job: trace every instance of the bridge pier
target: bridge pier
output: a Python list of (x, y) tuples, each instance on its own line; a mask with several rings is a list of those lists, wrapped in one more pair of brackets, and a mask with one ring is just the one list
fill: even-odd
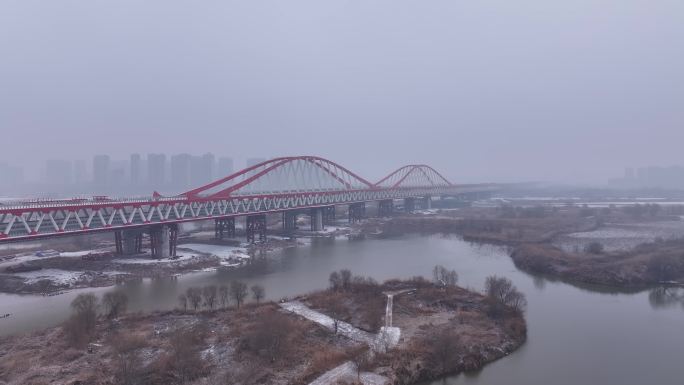
[(423, 200), (422, 205), (422, 209), (426, 210), (430, 210), (432, 206), (432, 200), (431, 196), (427, 196), (422, 199)]
[(150, 227), (150, 233), (151, 253), (154, 258), (163, 259), (172, 256), (176, 256), (176, 252), (178, 232), (178, 226), (174, 223), (169, 225), (159, 225)]
[(320, 231), (324, 230), (323, 213), (324, 209), (322, 208), (311, 208), (310, 213), (311, 231)]
[(323, 211), (323, 225), (333, 225), (336, 219), (336, 208), (333, 204), (333, 206), (327, 206), (322, 209)]
[(235, 220), (234, 216), (229, 218), (215, 219), (215, 239), (220, 240), (224, 239), (224, 237), (230, 238), (234, 238), (236, 235), (235, 224)]
[(284, 211), (282, 214), (282, 226), (284, 231), (289, 233), (297, 230), (297, 220), (299, 213), (297, 210), (293, 210), (289, 211)]
[(365, 218), (365, 202), (359, 202), (355, 203), (349, 204), (348, 212), (349, 216), (349, 223), (355, 223)]
[(404, 211), (408, 213), (409, 213), (415, 210), (415, 198), (405, 198), (404, 201)]
[(119, 230), (115, 231), (115, 239), (116, 253), (119, 255), (133, 255), (142, 253), (142, 245), (143, 231), (135, 229), (137, 230)]
[(394, 210), (394, 203), (392, 199), (387, 199), (389, 200), (383, 200), (379, 201), (378, 206), (378, 216), (381, 217), (387, 217), (392, 215)]
[(266, 240), (266, 215), (261, 215), (251, 215), (246, 217), (246, 227), (247, 241), (250, 243), (255, 243), (258, 236), (258, 241), (265, 242)]

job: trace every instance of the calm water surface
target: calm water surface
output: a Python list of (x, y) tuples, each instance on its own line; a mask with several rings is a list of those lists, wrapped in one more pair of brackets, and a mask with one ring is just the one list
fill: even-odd
[[(485, 277), (494, 274), (508, 276), (526, 294), (529, 303), (527, 314), (529, 333), (527, 344), (511, 355), (487, 366), (479, 373), (452, 377), (432, 384), (543, 385), (609, 384), (634, 385), (650, 384), (665, 385), (682, 383), (682, 357), (684, 353), (684, 309), (671, 291), (667, 297), (671, 301), (663, 303), (655, 291), (631, 294), (590, 291), (564, 284), (533, 277), (517, 270), (503, 248), (473, 245), (454, 238), (416, 236), (402, 239), (353, 242), (345, 240), (316, 240), (312, 245), (283, 250), (278, 261), (244, 272), (192, 273), (179, 279), (152, 280), (105, 289), (89, 290), (101, 294), (109, 290), (121, 290), (129, 296), (131, 310), (169, 309), (176, 306), (178, 295), (188, 287), (210, 284), (225, 284), (235, 278), (264, 285), (269, 298), (277, 299), (326, 287), (329, 273), (344, 268), (382, 280), (393, 277), (430, 276), (433, 265), (441, 264), (458, 271), (460, 285), (481, 290)], [(33, 296), (0, 295), (0, 313), (13, 313), (12, 317), (0, 320), (0, 334), (8, 334), (53, 325), (68, 317), (68, 304), (77, 293), (72, 292), (64, 295), (48, 298)]]

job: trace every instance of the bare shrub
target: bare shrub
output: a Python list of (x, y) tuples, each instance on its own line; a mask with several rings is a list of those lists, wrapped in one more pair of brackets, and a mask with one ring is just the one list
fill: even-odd
[(238, 281), (232, 281), (230, 285), (230, 293), (232, 298), (235, 302), (238, 309), (239, 309), (241, 305), (244, 301), (247, 296), (247, 286), (244, 282)]
[(670, 255), (657, 255), (650, 259), (647, 264), (647, 270), (656, 281), (660, 282), (674, 280), (683, 276), (684, 274), (684, 257), (677, 257)]
[(94, 333), (97, 320), (97, 297), (91, 293), (80, 294), (71, 302), (72, 314), (70, 318), (65, 322), (64, 327), (69, 343), (77, 347), (82, 347), (90, 341)]
[(349, 290), (352, 279), (352, 275), (351, 271), (347, 269), (344, 269), (339, 271), (341, 284), (343, 290)]
[(224, 308), (228, 306), (229, 302), (229, 296), (230, 296), (228, 287), (224, 285), (221, 285), (218, 289), (218, 293), (220, 302), (222, 307)]
[(244, 335), (243, 340), (242, 347), (256, 355), (265, 358), (272, 363), (279, 359), (283, 359), (287, 357), (287, 352), (292, 349), (294, 341), (298, 338), (297, 327), (296, 323), (289, 317), (277, 311), (272, 311), (261, 316), (257, 321), (251, 330)]
[(116, 291), (118, 292), (109, 292), (103, 295), (102, 301), (102, 305), (104, 309), (106, 317), (110, 319), (114, 319), (118, 317), (122, 314), (126, 312), (128, 303), (128, 297), (124, 293)]
[(458, 362), (457, 356), (460, 348), (460, 340), (457, 334), (449, 329), (443, 329), (436, 333), (429, 339), (430, 361), (438, 365), (439, 374), (445, 374), (454, 370)]
[(342, 287), (342, 283), (340, 275), (337, 271), (330, 273), (329, 280), (329, 288), (332, 290), (340, 290)]
[(176, 329), (171, 335), (169, 340), (170, 346), (169, 359), (167, 363), (166, 371), (174, 375), (178, 382), (182, 384), (195, 379), (205, 372), (206, 364), (201, 356), (201, 351), (204, 346), (204, 342), (207, 332), (206, 327), (202, 324), (198, 324), (191, 327)]
[(186, 295), (185, 294), (181, 294), (178, 296), (178, 300), (180, 307), (183, 311), (187, 311), (188, 305), (188, 299)]
[(142, 383), (142, 366), (140, 352), (146, 345), (144, 338), (136, 335), (129, 335), (121, 333), (115, 335), (110, 338), (110, 343), (113, 352), (114, 370), (114, 378), (116, 384), (125, 385), (134, 385)]
[(260, 300), (264, 298), (265, 294), (265, 290), (263, 286), (256, 284), (251, 287), (252, 296), (253, 298), (257, 303), (257, 305), (260, 301)]
[(211, 286), (205, 286), (202, 291), (202, 293), (204, 300), (204, 304), (211, 309), (213, 309), (216, 302), (217, 292), (217, 287), (213, 285), (209, 285)]
[(202, 293), (201, 289), (195, 287), (191, 287), (186, 290), (186, 296), (189, 302), (192, 306), (195, 311), (199, 308), (202, 302)]
[(447, 286), (451, 287), (456, 286), (458, 279), (458, 273), (454, 270), (449, 270), (444, 267), (445, 266), (437, 265), (433, 269), (433, 278), (436, 283), (443, 286)]

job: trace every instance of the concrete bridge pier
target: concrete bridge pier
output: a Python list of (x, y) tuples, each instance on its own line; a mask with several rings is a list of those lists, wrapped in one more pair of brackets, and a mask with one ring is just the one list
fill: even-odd
[(257, 239), (262, 242), (266, 242), (266, 231), (267, 227), (266, 222), (266, 215), (251, 215), (246, 217), (246, 229), (247, 241), (250, 243), (255, 243)]
[(409, 213), (415, 210), (415, 198), (405, 198), (404, 201), (404, 211), (408, 213)]
[(149, 231), (150, 233), (151, 253), (154, 258), (163, 259), (172, 256), (176, 256), (176, 252), (178, 231), (178, 226), (174, 223), (169, 225), (159, 225), (150, 227)]
[(425, 210), (430, 210), (432, 206), (432, 198), (431, 196), (427, 196), (423, 198), (422, 208)]
[(391, 216), (393, 214), (394, 210), (394, 204), (393, 200), (389, 199), (390, 200), (383, 200), (379, 201), (378, 206), (378, 216), (383, 217)]
[(119, 230), (115, 231), (115, 239), (116, 253), (120, 255), (133, 255), (142, 253), (142, 246), (143, 230), (133, 229), (131, 230)]
[(215, 219), (215, 239), (220, 240), (224, 239), (225, 237), (230, 238), (234, 238), (236, 235), (235, 224), (235, 220), (234, 216), (229, 218)]
[(297, 230), (297, 220), (299, 213), (297, 210), (292, 210), (290, 211), (284, 211), (282, 214), (282, 224), (283, 230), (287, 233), (289, 233)]
[(348, 205), (349, 223), (355, 223), (365, 218), (365, 202), (360, 202), (354, 203)]
[(323, 208), (312, 208), (310, 212), (311, 231), (320, 231), (324, 230), (323, 213)]
[(336, 219), (336, 208), (333, 204), (333, 206), (327, 206), (323, 208), (322, 207), (323, 213), (323, 225), (333, 225)]

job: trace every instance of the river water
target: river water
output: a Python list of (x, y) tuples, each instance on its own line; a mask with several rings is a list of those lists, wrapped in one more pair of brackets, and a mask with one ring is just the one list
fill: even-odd
[[(148, 280), (105, 289), (89, 290), (101, 294), (109, 290), (120, 290), (128, 294), (130, 311), (173, 308), (177, 303), (177, 296), (191, 286), (227, 284), (232, 279), (240, 278), (250, 284), (259, 283), (265, 287), (268, 298), (277, 299), (327, 287), (328, 273), (348, 267), (355, 274), (366, 275), (382, 280), (394, 277), (430, 276), (433, 265), (440, 264), (458, 271), (460, 285), (481, 291), (486, 276), (494, 274), (509, 277), (527, 296), (528, 341), (523, 347), (509, 356), (486, 366), (481, 372), (451, 377), (432, 384), (543, 385), (603, 384), (640, 385), (648, 383), (661, 385), (681, 384), (681, 361), (684, 354), (684, 307), (677, 301), (666, 304), (660, 302), (656, 292), (622, 293), (588, 290), (531, 276), (516, 269), (503, 247), (471, 245), (454, 237), (430, 236), (415, 236), (399, 239), (349, 241), (345, 239), (319, 239), (310, 245), (281, 250), (275, 261), (244, 271), (201, 273), (190, 274), (177, 279)], [(0, 334), (9, 334), (57, 324), (68, 316), (68, 305), (77, 291), (54, 297), (0, 295), (0, 313), (13, 313), (12, 317), (0, 320)]]

